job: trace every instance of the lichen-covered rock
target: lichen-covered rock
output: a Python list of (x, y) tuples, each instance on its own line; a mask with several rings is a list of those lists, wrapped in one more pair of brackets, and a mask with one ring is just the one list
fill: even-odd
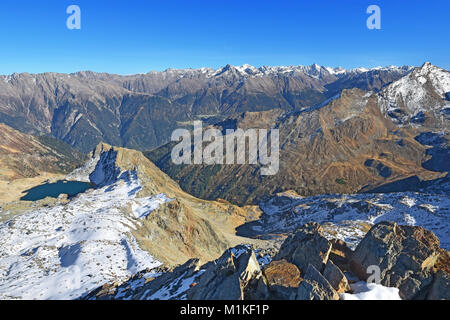
[(323, 229), (318, 223), (312, 222), (301, 227), (291, 236), (285, 240), (281, 247), (279, 252), (275, 257), (276, 260), (280, 260), (284, 259), (291, 263), (295, 264), (304, 273), (310, 263), (313, 267), (321, 272), (328, 259), (331, 249), (331, 244), (323, 235)]
[(276, 261), (272, 261), (263, 271), (265, 277), (268, 285), (270, 294), (272, 299), (287, 300), (295, 298), (298, 286), (302, 280), (300, 272), (298, 268), (294, 264), (290, 263), (285, 260), (278, 260)]
[(338, 294), (331, 285), (313, 265), (309, 265), (305, 274), (304, 279), (301, 283), (298, 289), (297, 296), (297, 300), (339, 300), (339, 296)]

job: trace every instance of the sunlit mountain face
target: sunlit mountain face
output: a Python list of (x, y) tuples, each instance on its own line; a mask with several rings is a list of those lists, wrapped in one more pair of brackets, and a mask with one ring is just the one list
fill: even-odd
[(12, 127), (27, 133), (51, 135), (85, 153), (89, 152), (100, 142), (143, 150), (152, 149), (170, 141), (171, 132), (177, 128), (188, 125), (191, 121), (199, 119), (211, 124), (248, 112), (278, 109), (282, 112), (301, 110), (320, 103), (338, 94), (342, 89), (355, 88), (377, 91), (411, 71), (412, 67), (393, 67), (369, 69), (351, 69), (331, 68), (318, 66), (268, 67), (257, 68), (247, 65), (236, 67), (229, 65), (215, 70), (207, 68), (197, 69), (169, 70), (129, 76), (89, 72), (80, 72), (72, 74), (45, 73), (41, 74), (14, 74), (0, 77), (0, 120)]

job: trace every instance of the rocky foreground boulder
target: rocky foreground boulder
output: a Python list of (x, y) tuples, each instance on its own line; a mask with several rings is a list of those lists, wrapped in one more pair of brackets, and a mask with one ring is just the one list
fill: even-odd
[[(381, 222), (373, 227), (358, 245), (350, 260), (351, 269), (360, 279), (365, 280), (371, 275), (370, 269), (374, 273), (379, 270), (379, 278), (381, 285), (399, 288), (401, 299), (424, 299), (429, 297), (438, 298), (444, 298), (449, 295), (448, 274), (443, 272), (436, 274), (435, 266), (440, 258), (445, 252), (440, 249), (439, 239), (431, 232), (421, 227), (409, 226), (401, 226), (391, 222)], [(437, 290), (441, 286), (445, 286), (445, 273), (447, 277), (447, 290)], [(434, 287), (434, 293), (429, 291)], [(442, 292), (437, 295), (436, 290)]]
[(345, 275), (337, 265), (330, 259), (329, 258), (326, 265), (324, 270), (323, 275), (328, 281), (333, 288), (339, 293), (344, 293), (350, 291), (350, 287), (347, 279)]
[(302, 281), (301, 273), (297, 266), (284, 260), (272, 261), (269, 265), (264, 268), (264, 276), (266, 280), (265, 284), (267, 288), (266, 298), (270, 295), (273, 299), (285, 300), (294, 299), (296, 296), (297, 289)]
[(298, 300), (338, 300), (339, 296), (327, 279), (313, 266), (310, 264), (307, 269), (304, 280), (300, 284), (296, 298)]
[(332, 246), (330, 242), (323, 236), (323, 229), (318, 223), (312, 222), (301, 227), (283, 243), (278, 254), (276, 255), (275, 260), (284, 259), (296, 265), (301, 270), (307, 270), (308, 265), (312, 265), (316, 270), (322, 271), (328, 259)]
[[(389, 222), (382, 222), (373, 226), (354, 251), (347, 248), (344, 242), (336, 240), (328, 241), (324, 236), (322, 227), (316, 223), (310, 223), (301, 227), (284, 242), (269, 264), (265, 265), (261, 264), (251, 247), (242, 245), (228, 250), (217, 260), (201, 265), (198, 260), (191, 260), (171, 271), (158, 271), (162, 275), (156, 275), (154, 270), (143, 272), (121, 285), (105, 286), (94, 291), (82, 298), (91, 299), (177, 299), (200, 300), (245, 300), (264, 299), (287, 300), (339, 300), (342, 293), (352, 293), (352, 283), (360, 281), (373, 281), (387, 287), (398, 288), (401, 299), (450, 299), (450, 257), (449, 253), (439, 247), (439, 241), (432, 232), (420, 227), (402, 226)], [(373, 270), (380, 270), (379, 274), (375, 274)]]

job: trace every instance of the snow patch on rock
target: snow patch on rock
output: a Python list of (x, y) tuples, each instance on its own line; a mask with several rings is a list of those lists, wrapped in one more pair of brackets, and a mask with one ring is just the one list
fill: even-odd
[(350, 285), (353, 292), (352, 294), (348, 293), (343, 293), (339, 296), (341, 300), (402, 300), (399, 295), (399, 288), (386, 287), (379, 284), (373, 283), (367, 283), (361, 281)]

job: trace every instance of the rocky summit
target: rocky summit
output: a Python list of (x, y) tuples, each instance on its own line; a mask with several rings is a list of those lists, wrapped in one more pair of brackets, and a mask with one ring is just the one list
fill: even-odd
[[(293, 237), (285, 240), (280, 250), (272, 255), (273, 260), (269, 264), (250, 246), (239, 246), (226, 250), (218, 260), (201, 265), (198, 260), (190, 260), (168, 272), (152, 269), (140, 273), (121, 284), (102, 286), (82, 297), (82, 299), (142, 299), (245, 300), (262, 299), (333, 300), (358, 299), (368, 295), (387, 297), (394, 299), (447, 299), (450, 287), (448, 268), (443, 268), (439, 261), (444, 259), (448, 262), (449, 252), (439, 248), (439, 242), (433, 233), (421, 227), (412, 227), (382, 222), (372, 227), (354, 251), (344, 258), (349, 270), (343, 270), (339, 267), (343, 262), (334, 255), (329, 255), (330, 251), (341, 250), (342, 243), (330, 241), (326, 254), (315, 247), (314, 239), (324, 239), (322, 227), (316, 223), (304, 225), (295, 232)], [(311, 263), (296, 263), (299, 252), (308, 252)], [(372, 280), (368, 279), (372, 273), (370, 266), (379, 266), (381, 272), (378, 277)], [(313, 263), (320, 260), (320, 264)]]

